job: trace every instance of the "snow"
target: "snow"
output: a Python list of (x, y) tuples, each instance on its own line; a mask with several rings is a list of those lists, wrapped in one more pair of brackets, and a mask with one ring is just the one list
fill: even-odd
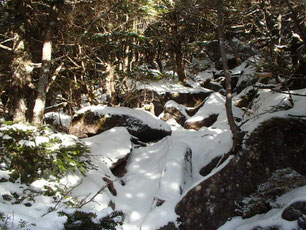
[[(96, 212), (99, 218), (111, 213), (110, 203), (114, 204), (116, 210), (122, 210), (125, 214), (125, 219), (122, 230), (155, 230), (165, 225), (170, 221), (176, 222), (175, 206), (189, 190), (197, 186), (223, 168), (231, 161), (230, 157), (210, 173), (204, 177), (200, 175), (199, 171), (216, 157), (222, 156), (232, 148), (232, 135), (228, 126), (224, 107), (225, 97), (218, 93), (212, 93), (206, 100), (203, 106), (194, 116), (190, 117), (186, 112), (187, 108), (173, 101), (167, 102), (166, 107), (174, 107), (185, 114), (189, 121), (197, 121), (207, 117), (212, 114), (218, 114), (217, 121), (209, 128), (203, 127), (199, 130), (186, 130), (173, 120), (164, 122), (145, 111), (119, 107), (95, 106), (87, 106), (76, 112), (80, 114), (89, 111), (104, 115), (115, 114), (133, 116), (154, 128), (172, 130), (172, 135), (143, 147), (135, 146), (131, 141), (131, 136), (125, 127), (117, 127), (83, 140), (90, 148), (90, 157), (96, 168), (88, 171), (85, 176), (78, 172), (70, 172), (58, 182), (51, 182), (41, 179), (35, 181), (29, 185), (9, 182), (1, 182), (0, 191), (0, 211), (11, 217), (12, 226), (17, 226), (21, 219), (27, 222), (25, 229), (56, 230), (63, 229), (66, 217), (56, 215), (58, 211), (74, 212), (72, 208), (67, 206), (65, 202), (69, 201), (75, 204), (83, 203), (79, 210)], [(293, 107), (290, 107), (290, 98), (288, 94), (280, 93), (265, 89), (258, 89), (259, 97), (255, 100), (251, 109), (244, 114), (242, 110), (233, 107), (234, 116), (242, 119), (242, 130), (251, 133), (260, 123), (273, 117), (306, 116), (306, 101), (304, 97), (294, 94), (306, 95), (306, 89), (292, 91)], [(278, 198), (276, 203), (280, 208), (274, 208), (265, 214), (246, 219), (234, 217), (222, 226), (218, 230), (247, 230), (258, 225), (265, 226), (276, 224), (287, 230), (296, 228), (296, 222), (289, 222), (281, 219), (281, 213), (291, 203), (298, 200), (306, 200), (306, 186), (296, 189)], [(187, 87), (170, 80), (163, 80), (158, 82), (148, 83), (138, 83), (137, 88), (153, 90), (159, 94), (172, 93), (179, 93), (208, 92), (208, 90), (198, 87), (196, 83), (191, 87)], [(60, 134), (50, 134), (49, 139), (45, 137), (38, 137), (32, 142), (22, 140), (20, 144), (25, 145), (40, 145), (51, 139), (57, 138), (61, 139), (63, 144), (68, 146), (75, 143), (76, 136)], [(241, 75), (239, 82), (251, 77), (255, 70), (252, 58), (232, 70), (232, 75)], [(124, 158), (130, 154), (126, 167), (127, 173), (121, 178), (114, 176), (110, 168), (119, 160)], [(61, 199), (58, 193), (54, 199), (43, 194), (47, 186), (54, 188), (59, 187), (68, 191), (67, 196)], [(12, 205), (10, 201), (4, 199), (5, 195), (11, 196), (14, 192), (19, 195), (33, 193), (33, 199), (27, 198), (19, 204)], [(57, 123), (69, 127), (71, 119), (63, 114), (55, 113), (48, 113), (47, 117), (51, 116), (56, 119)], [(204, 81), (212, 76), (213, 66), (195, 76), (196, 81)], [(112, 181), (117, 193), (116, 197), (108, 189), (104, 177)], [(8, 181), (11, 172), (0, 170), (0, 178)], [(2, 138), (13, 138), (4, 133), (9, 128), (4, 126), (0, 130)], [(33, 130), (28, 126), (15, 124), (13, 128), (27, 130)], [(236, 96), (235, 100), (253, 87), (249, 87)], [(24, 206), (26, 202), (31, 203), (30, 207)]]
[[(91, 148), (91, 161), (96, 165), (97, 170), (91, 170), (87, 173), (85, 177), (71, 173), (62, 179), (61, 183), (66, 185), (73, 186), (79, 185), (73, 190), (72, 194), (80, 200), (84, 199), (88, 200), (92, 198), (102, 187), (106, 185), (106, 182), (102, 180), (103, 175), (110, 178), (108, 179), (115, 181), (115, 183), (118, 187), (119, 184), (116, 177), (111, 173), (110, 168), (113, 162), (114, 162), (130, 153), (132, 145), (130, 141), (131, 137), (126, 128), (120, 127), (116, 127), (100, 134), (99, 135), (84, 139), (85, 143)], [(108, 206), (110, 199), (109, 197), (105, 196), (98, 195), (95, 200), (99, 205), (98, 206), (93, 203), (90, 203), (83, 207), (94, 209), (92, 210), (100, 211)]]
[(284, 108), (284, 103), (288, 102), (289, 95), (285, 93), (274, 92), (268, 89), (259, 89), (259, 97), (255, 100), (251, 110), (250, 110), (245, 114), (243, 122), (245, 122), (241, 128), (246, 131), (251, 132), (261, 123), (265, 121), (274, 117), (280, 117), (301, 116), (305, 116), (306, 112), (306, 102), (305, 97), (306, 93), (306, 89), (294, 90), (291, 91), (292, 95), (292, 98), (294, 106), (289, 109)]
[(131, 152), (132, 145), (130, 140), (131, 138), (126, 128), (122, 127), (116, 127), (98, 135), (88, 138), (84, 139), (85, 143), (89, 146), (94, 157), (99, 157), (103, 158), (103, 162), (109, 167), (111, 167), (113, 163), (124, 157)]
[[(156, 229), (161, 226), (168, 223), (170, 216), (172, 216), (174, 222), (177, 216), (174, 211), (174, 206), (180, 199), (181, 194), (189, 187), (192, 181), (191, 168), (191, 163), (185, 160), (188, 156), (189, 146), (170, 137), (166, 137), (161, 141), (151, 146), (137, 149), (133, 154), (130, 160), (130, 163), (127, 168), (126, 185), (121, 187), (118, 193), (118, 197), (115, 198), (116, 205), (126, 213), (128, 221), (123, 227), (125, 229), (136, 229), (141, 226), (144, 229)], [(156, 205), (157, 199), (165, 201), (165, 203), (158, 207)], [(163, 216), (164, 223), (159, 217)], [(169, 210), (171, 206), (173, 209)]]
[(162, 81), (154, 82), (153, 82), (149, 84), (138, 82), (137, 85), (137, 89), (139, 90), (144, 89), (156, 92), (157, 93), (160, 95), (162, 95), (166, 93), (191, 93), (189, 94), (202, 92), (207, 93), (212, 92), (212, 91), (198, 86), (194, 88), (184, 86), (181, 84), (174, 81), (168, 80), (160, 80)]
[(59, 112), (49, 112), (45, 114), (45, 118), (47, 119), (51, 119), (54, 120), (54, 124), (59, 125), (61, 125), (66, 128), (69, 129), (69, 128), (71, 121), (71, 117), (69, 115)]

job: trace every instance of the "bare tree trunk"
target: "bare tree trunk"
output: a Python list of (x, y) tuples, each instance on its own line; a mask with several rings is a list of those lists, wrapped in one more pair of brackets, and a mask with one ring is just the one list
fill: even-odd
[(106, 80), (106, 92), (110, 97), (110, 103), (112, 106), (116, 105), (117, 99), (116, 99), (117, 97), (115, 87), (115, 79), (114, 68), (114, 64), (112, 63), (108, 63), (107, 66), (107, 70), (108, 74)]
[(157, 50), (156, 61), (158, 65), (159, 69), (162, 74), (163, 71), (163, 65), (161, 60), (161, 56), (162, 50), (161, 44), (158, 40), (157, 42), (157, 46), (158, 46)]
[(232, 109), (232, 94), (231, 81), (231, 77), (229, 73), (228, 65), (225, 52), (225, 48), (224, 41), (225, 41), (224, 36), (223, 12), (223, 0), (218, 0), (218, 35), (220, 48), (220, 52), (221, 54), (223, 67), (226, 83), (226, 102), (225, 104), (227, 117), (230, 128), (233, 135), (233, 149), (236, 150), (241, 146), (243, 136), (241, 135), (241, 131), (239, 127), (236, 124), (234, 120)]
[(186, 80), (185, 70), (184, 66), (183, 55), (181, 50), (179, 46), (177, 46), (175, 52), (175, 58), (177, 69), (177, 73), (180, 81), (183, 82)]
[(126, 72), (130, 71), (129, 60), (130, 46), (128, 45), (127, 44), (125, 50), (124, 54), (123, 69), (124, 72)]
[(50, 81), (51, 76), (51, 72), (50, 67), (51, 69), (52, 48), (52, 44), (53, 32), (57, 23), (57, 19), (58, 13), (60, 8), (64, 2), (62, 2), (57, 5), (53, 5), (49, 13), (48, 27), (46, 31), (45, 37), (42, 49), (42, 65), (38, 83), (37, 88), (37, 95), (33, 111), (33, 115), (32, 122), (36, 124), (41, 124), (44, 120), (44, 112), (46, 104), (47, 88)]
[(47, 39), (45, 41), (43, 45), (42, 54), (42, 65), (41, 69), (40, 76), (37, 88), (37, 98), (36, 98), (34, 107), (33, 112), (33, 118), (32, 122), (36, 124), (40, 124), (43, 122), (44, 118), (44, 113), (46, 101), (46, 91), (51, 73), (50, 72), (50, 68), (52, 52), (52, 43), (50, 39), (50, 36), (47, 35)]

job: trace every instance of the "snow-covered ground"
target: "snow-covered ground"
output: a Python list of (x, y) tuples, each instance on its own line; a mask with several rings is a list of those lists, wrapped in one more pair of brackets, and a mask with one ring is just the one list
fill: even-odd
[[(232, 136), (226, 121), (226, 116), (224, 106), (224, 97), (217, 93), (213, 93), (207, 100), (204, 107), (197, 112), (191, 119), (196, 120), (213, 113), (219, 113), (217, 121), (210, 128), (204, 127), (197, 131), (184, 129), (173, 120), (167, 121), (172, 130), (172, 135), (145, 147), (135, 147), (131, 141), (131, 136), (124, 127), (117, 127), (84, 140), (91, 149), (91, 159), (96, 166), (98, 170), (89, 170), (85, 177), (78, 173), (71, 173), (61, 179), (60, 184), (72, 189), (68, 196), (59, 202), (55, 202), (51, 197), (37, 194), (33, 196), (34, 201), (32, 206), (28, 207), (23, 204), (27, 201), (12, 205), (10, 201), (4, 199), (5, 194), (19, 194), (41, 189), (48, 182), (43, 180), (34, 182), (29, 186), (18, 183), (4, 182), (0, 184), (0, 211), (11, 218), (6, 221), (13, 229), (62, 229), (67, 217), (57, 215), (58, 211), (70, 209), (63, 203), (70, 199), (73, 203), (78, 201), (84, 203), (80, 210), (97, 212), (99, 216), (103, 216), (111, 212), (110, 202), (116, 210), (122, 210), (125, 214), (125, 219), (122, 230), (155, 230), (171, 221), (175, 221), (177, 217), (174, 210), (176, 205), (182, 198), (185, 193), (194, 186), (212, 175), (229, 162), (230, 158), (204, 178), (199, 173), (200, 169), (207, 164), (214, 158), (228, 152), (232, 146)], [(235, 116), (241, 118), (243, 123), (242, 127), (243, 131), (251, 132), (262, 122), (272, 117), (286, 117), (290, 115), (306, 115), (306, 101), (304, 97), (292, 95), (293, 105), (291, 109), (282, 110), (288, 101), (289, 95), (268, 90), (259, 90), (259, 95), (250, 111), (244, 112), (238, 108), (234, 108)], [(306, 187), (304, 186), (284, 195), (277, 200), (280, 208), (271, 210), (267, 214), (255, 216), (249, 219), (234, 218), (218, 229), (223, 230), (241, 229), (249, 229), (259, 223), (265, 225), (272, 223), (281, 224), (284, 229), (292, 230), (292, 224), (282, 221), (280, 216), (283, 209), (295, 200), (306, 200)], [(171, 90), (179, 92), (184, 91), (200, 91), (205, 89), (196, 88), (192, 89), (164, 81), (159, 83), (153, 83), (150, 87), (160, 93)], [(109, 168), (113, 162), (131, 152), (131, 155), (126, 166), (127, 172), (121, 179), (114, 176)], [(116, 197), (106, 188), (101, 190), (107, 183), (102, 179), (105, 177), (112, 181), (117, 193)], [(245, 77), (249, 78), (252, 68), (243, 64), (232, 72), (246, 73)], [(291, 93), (306, 95), (306, 88)], [(0, 178), (8, 178), (8, 172), (0, 171)], [(202, 72), (197, 78), (208, 78), (209, 73)], [(161, 121), (157, 119), (152, 126), (161, 126)], [(26, 221), (26, 225), (20, 228), (20, 220)], [(145, 121), (152, 122), (152, 118), (140, 117)], [(65, 124), (71, 121), (65, 117)], [(139, 115), (136, 109), (134, 116)], [(105, 108), (101, 106), (100, 113)], [(134, 110), (128, 109), (129, 114)]]

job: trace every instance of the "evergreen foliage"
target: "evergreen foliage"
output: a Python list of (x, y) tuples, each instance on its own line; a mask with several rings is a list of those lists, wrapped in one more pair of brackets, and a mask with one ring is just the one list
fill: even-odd
[(104, 217), (98, 220), (96, 219), (97, 217), (96, 213), (90, 212), (89, 213), (81, 211), (75, 211), (75, 212), (71, 214), (64, 212), (60, 212), (59, 215), (67, 216), (67, 221), (65, 224), (65, 229), (68, 230), (81, 230), (85, 229), (98, 230), (115, 230), (118, 225), (122, 225), (122, 224), (124, 220), (124, 216), (123, 212), (119, 211), (115, 211)]
[(86, 170), (93, 167), (88, 158), (89, 149), (85, 144), (73, 136), (69, 135), (56, 134), (49, 128), (45, 126), (22, 125), (6, 123), (0, 125), (0, 159), (2, 163), (0, 167), (3, 170), (12, 170), (11, 179), (16, 181), (20, 176), (21, 182), (30, 183), (39, 178), (47, 178), (52, 175), (54, 177), (58, 178), (70, 170), (78, 170), (84, 174)]

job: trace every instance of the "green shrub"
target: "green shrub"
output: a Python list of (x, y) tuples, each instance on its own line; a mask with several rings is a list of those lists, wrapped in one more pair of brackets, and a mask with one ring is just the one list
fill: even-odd
[(95, 213), (91, 212), (75, 211), (74, 213), (70, 214), (64, 212), (60, 212), (59, 215), (63, 216), (67, 216), (67, 221), (65, 224), (65, 230), (71, 230), (69, 229), (78, 230), (90, 229), (93, 230), (115, 230), (118, 225), (122, 225), (122, 224), (124, 220), (124, 216), (123, 212), (119, 211), (115, 211), (108, 215), (98, 220), (97, 221), (97, 216)]
[(78, 169), (81, 173), (85, 173), (87, 169), (92, 168), (92, 165), (88, 159), (88, 154), (89, 150), (86, 145), (75, 137), (71, 135), (55, 133), (52, 130), (45, 126), (35, 126), (28, 124), (24, 125), (8, 123), (4, 123), (0, 125), (0, 163), (0, 170), (12, 170), (11, 179), (15, 180), (20, 177), (22, 183), (30, 183), (39, 178), (47, 178), (51, 175), (56, 178), (58, 178), (63, 175), (69, 170), (74, 170)]

